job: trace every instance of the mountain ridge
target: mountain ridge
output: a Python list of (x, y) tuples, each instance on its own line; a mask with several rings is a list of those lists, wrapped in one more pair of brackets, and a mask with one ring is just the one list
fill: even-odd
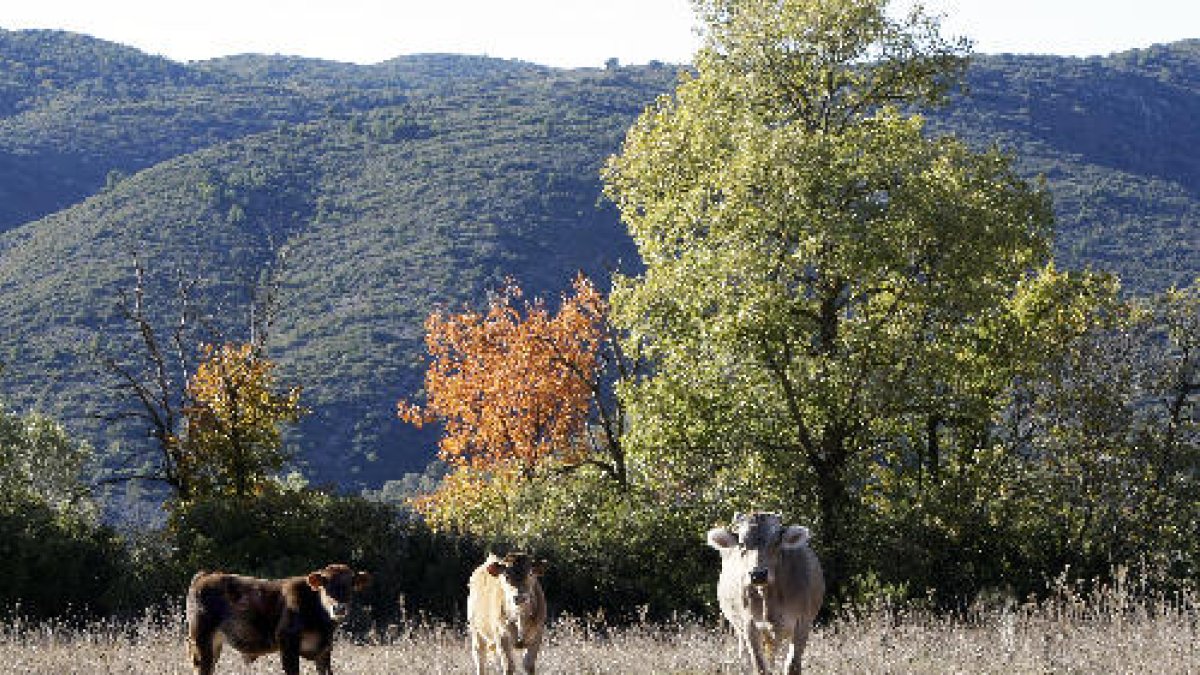
[[(131, 284), (133, 255), (148, 266), (151, 298), (166, 306), (175, 269), (194, 275), (218, 330), (233, 336), (246, 321), (250, 290), (268, 265), (278, 273), (282, 303), (267, 346), (284, 382), (303, 385), (312, 414), (287, 437), (309, 479), (353, 489), (375, 486), (421, 468), (432, 457), (434, 437), (398, 422), (393, 405), (421, 386), (423, 321), (431, 310), (475, 303), (510, 276), (532, 294), (554, 299), (580, 269), (604, 281), (613, 269), (636, 270), (636, 253), (611, 204), (601, 198), (599, 170), (639, 111), (673, 87), (681, 67), (660, 64), (602, 69), (558, 69), (512, 61), (451, 55), (403, 57), (368, 66), (289, 57), (245, 55), (172, 66), (101, 43), (85, 48), (121, 56), (93, 73), (67, 67), (43, 89), (1, 85), (21, 94), (10, 113), (0, 115), (0, 321), (0, 395), (21, 408), (42, 408), (97, 445), (109, 464), (145, 442), (134, 428), (97, 422), (123, 404), (97, 382), (96, 349), (130, 350), (134, 338), (115, 310), (117, 298)], [(955, 132), (977, 145), (997, 144), (1014, 152), (1024, 173), (1046, 175), (1061, 223), (1055, 249), (1064, 266), (1115, 269), (1134, 292), (1153, 292), (1200, 275), (1200, 159), (1187, 149), (1200, 146), (1200, 40), (1101, 58), (977, 57), (968, 75), (973, 96), (928, 114), (933, 133)], [(36, 35), (46, 50), (74, 49), (76, 37)], [(138, 86), (106, 86), (128, 61)], [(14, 35), (0, 31), (0, 64), (27, 52), (8, 49)], [(49, 68), (58, 61), (45, 54), (27, 63)], [(159, 306), (155, 320), (169, 321), (169, 308)]]

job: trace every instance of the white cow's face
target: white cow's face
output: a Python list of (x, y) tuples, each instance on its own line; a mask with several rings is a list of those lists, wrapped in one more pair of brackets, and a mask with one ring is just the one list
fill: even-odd
[(760, 588), (774, 583), (782, 549), (802, 546), (809, 540), (808, 528), (794, 525), (785, 527), (780, 514), (756, 512), (746, 515), (736, 513), (731, 528), (715, 528), (708, 533), (708, 542), (722, 554), (724, 566), (732, 566), (736, 574), (745, 574), (743, 583)]
[(487, 567), (487, 572), (499, 580), (503, 594), (505, 615), (515, 619), (532, 616), (535, 610), (533, 600), (533, 580), (544, 573), (546, 565), (545, 560), (533, 561), (527, 554), (521, 553), (507, 555), (503, 560), (492, 561)]

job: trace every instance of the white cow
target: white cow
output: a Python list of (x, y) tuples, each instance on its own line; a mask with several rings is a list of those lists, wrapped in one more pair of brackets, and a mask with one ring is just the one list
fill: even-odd
[(534, 675), (536, 661), (543, 637), (546, 620), (546, 603), (538, 577), (544, 573), (547, 564), (544, 560), (534, 561), (525, 553), (513, 553), (502, 559), (493, 554), (474, 571), (470, 579), (467, 615), (474, 661), (477, 675), (483, 675), (489, 653), (494, 652), (499, 656), (505, 675), (511, 675), (515, 672), (516, 660), (515, 650), (524, 649), (522, 661), (524, 673)]
[(815, 618), (822, 604), (825, 585), (820, 563), (808, 544), (810, 530), (800, 525), (784, 526), (780, 514), (756, 512), (749, 514), (735, 514), (731, 527), (719, 527), (708, 531), (707, 542), (721, 554), (722, 568), (718, 583), (718, 598), (723, 614), (732, 625), (739, 639), (739, 655), (749, 653), (750, 663), (759, 675), (768, 673), (771, 660), (764, 647), (772, 652), (787, 643), (786, 674), (801, 673), (801, 659)]

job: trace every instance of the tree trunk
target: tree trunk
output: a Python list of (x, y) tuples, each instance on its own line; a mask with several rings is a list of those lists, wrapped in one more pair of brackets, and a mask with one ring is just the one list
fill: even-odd
[[(815, 548), (819, 553), (829, 595), (839, 597), (844, 595), (844, 586), (850, 574), (850, 553), (853, 540), (853, 526), (854, 514), (846, 477), (847, 457), (844, 438), (839, 434), (830, 434), (822, 439), (820, 452), (810, 456), (810, 465), (815, 472), (820, 523)], [(798, 490), (806, 492), (812, 487), (806, 483), (797, 486)]]
[[(927, 446), (926, 459), (931, 479), (935, 482), (940, 478), (941, 452), (939, 433), (943, 420), (940, 414), (934, 413), (927, 418), (926, 439)], [(918, 467), (919, 472), (922, 467)]]

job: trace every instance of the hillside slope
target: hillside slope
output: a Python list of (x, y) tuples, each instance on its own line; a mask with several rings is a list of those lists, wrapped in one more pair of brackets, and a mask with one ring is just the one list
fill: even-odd
[(0, 31), (0, 231), (36, 219), (80, 201), (117, 178), (177, 156), (287, 124), (301, 123), (389, 106), (447, 91), (502, 87), (508, 82), (544, 77), (550, 69), (529, 64), (476, 57), (425, 55), (365, 66), (291, 57), (246, 55), (184, 65), (109, 42), (58, 31)]
[[(169, 305), (171, 273), (178, 267), (199, 278), (206, 309), (226, 333), (236, 335), (247, 313), (247, 291), (265, 265), (278, 265), (284, 292), (270, 347), (283, 380), (305, 385), (305, 403), (314, 411), (293, 435), (308, 473), (316, 480), (371, 484), (423, 467), (430, 457), (430, 438), (395, 420), (394, 403), (420, 386), (423, 320), (435, 306), (459, 307), (513, 276), (532, 290), (553, 294), (566, 287), (578, 269), (599, 277), (635, 255), (611, 208), (599, 207), (599, 163), (617, 144), (651, 90), (662, 89), (673, 76), (669, 71), (645, 70), (642, 84), (629, 83), (610, 98), (605, 77), (587, 73), (558, 74), (517, 88), (432, 97), (417, 103), (298, 125), (287, 125), (168, 160), (113, 184), (79, 204), (0, 236), (0, 292), (8, 309), (3, 318), (5, 386), (20, 393), (20, 400), (68, 419), (102, 445), (132, 442), (133, 429), (94, 421), (119, 409), (111, 391), (98, 391), (94, 335), (110, 353), (135, 344), (115, 310), (120, 291), (130, 289), (134, 253), (153, 274), (149, 297)], [(171, 315), (160, 311), (159, 324), (164, 333)]]
[(1128, 287), (1137, 292), (1151, 292), (1189, 283), (1200, 275), (1200, 152), (1200, 39), (1113, 55), (1084, 59), (1030, 56), (993, 56), (977, 58), (969, 74), (969, 96), (933, 118), (937, 129), (957, 133), (979, 144), (995, 143), (1014, 152), (1020, 166), (1029, 176), (1045, 175), (1054, 198), (1059, 230), (1055, 255), (1065, 267), (1092, 267), (1117, 272)]
[[(635, 269), (636, 255), (612, 208), (601, 200), (598, 169), (643, 107), (675, 83), (676, 69), (662, 65), (604, 70), (559, 70), (511, 61), (442, 55), (402, 58), (372, 66), (250, 55), (182, 65), (81, 36), (37, 31), (0, 33), (0, 342), (0, 395), (19, 408), (40, 408), (65, 420), (105, 452), (110, 466), (146, 441), (140, 429), (96, 421), (124, 404), (97, 376), (96, 351), (127, 350), (133, 339), (115, 309), (119, 292), (130, 287), (135, 253), (151, 272), (150, 298), (165, 329), (175, 270), (200, 278), (199, 295), (216, 328), (234, 336), (246, 322), (248, 291), (268, 265), (280, 269), (281, 308), (268, 345), (285, 382), (302, 384), (311, 415), (288, 437), (310, 479), (351, 487), (376, 485), (422, 467), (433, 454), (432, 438), (395, 420), (394, 402), (419, 388), (422, 322), (432, 309), (477, 301), (508, 276), (535, 294), (554, 297), (579, 269), (602, 278), (613, 268)], [(969, 73), (972, 95), (931, 116), (932, 129), (1011, 149), (1029, 175), (1044, 174), (1054, 194), (1061, 227), (1056, 247), (1064, 265), (1116, 270), (1136, 293), (1191, 281), (1200, 269), (1200, 40), (1101, 58), (979, 57)]]

